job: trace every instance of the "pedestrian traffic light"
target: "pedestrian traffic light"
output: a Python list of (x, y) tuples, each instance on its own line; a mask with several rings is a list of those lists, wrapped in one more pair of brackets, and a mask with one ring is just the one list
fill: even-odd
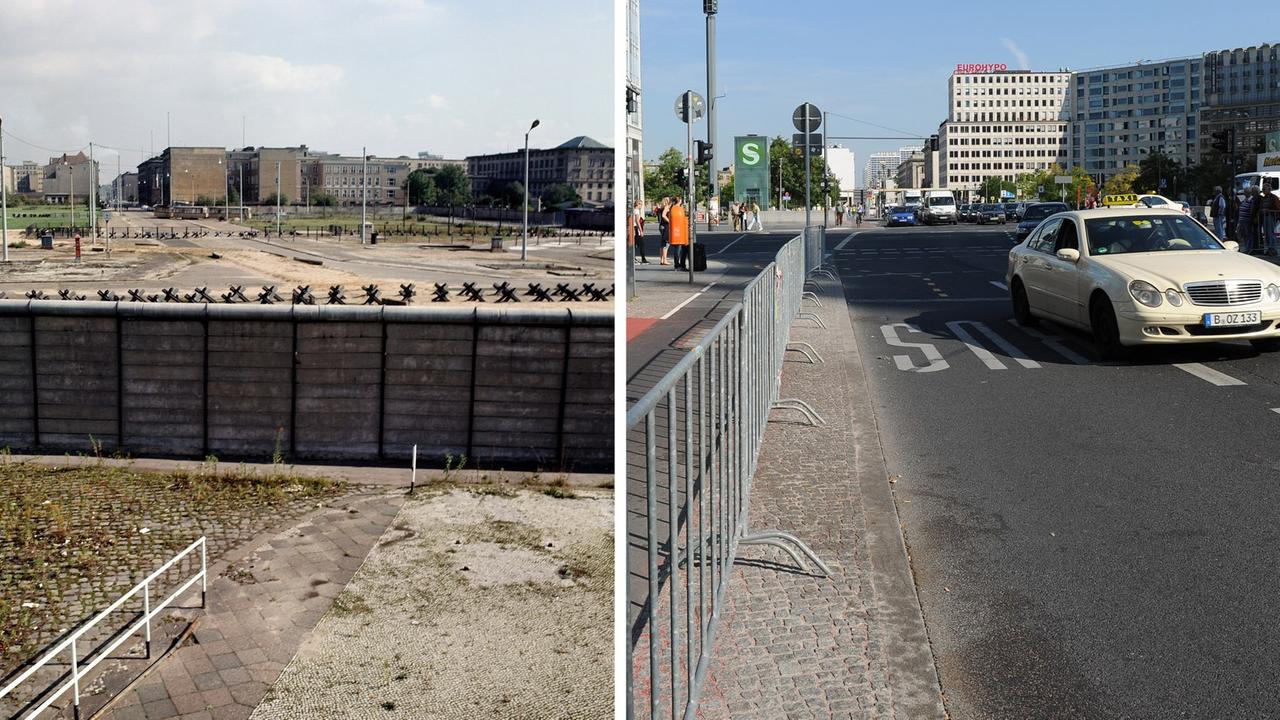
[(714, 146), (709, 142), (699, 140), (695, 142), (696, 151), (695, 160), (697, 164), (708, 164), (712, 161), (713, 154), (712, 150)]
[(1212, 133), (1212, 137), (1214, 141), (1211, 145), (1211, 148), (1224, 154), (1229, 152), (1228, 138), (1229, 134), (1229, 130), (1223, 130), (1221, 131)]

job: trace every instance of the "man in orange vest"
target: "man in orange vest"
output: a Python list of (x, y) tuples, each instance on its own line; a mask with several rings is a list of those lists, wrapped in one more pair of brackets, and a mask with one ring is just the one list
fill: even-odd
[(677, 196), (669, 210), (669, 230), (670, 244), (674, 250), (674, 270), (687, 270), (689, 242), (689, 229), (688, 216), (681, 197)]

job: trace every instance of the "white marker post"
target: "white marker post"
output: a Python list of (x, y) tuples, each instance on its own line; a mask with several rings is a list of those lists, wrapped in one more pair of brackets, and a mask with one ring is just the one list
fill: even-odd
[(417, 452), (418, 445), (414, 444), (413, 449), (411, 479), (409, 493), (411, 496), (414, 492), (416, 481), (416, 470), (418, 450)]

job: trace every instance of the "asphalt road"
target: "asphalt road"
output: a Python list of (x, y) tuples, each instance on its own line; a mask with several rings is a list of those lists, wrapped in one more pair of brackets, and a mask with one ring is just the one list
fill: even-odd
[(1280, 716), (1280, 630), (1274, 622), (1280, 555), (1280, 355), (1259, 355), (1246, 344), (1223, 343), (1142, 353), (1134, 363), (1099, 363), (1087, 335), (1048, 324), (1033, 332), (1014, 325), (1002, 279), (1008, 250), (1014, 243), (1010, 226), (867, 229), (846, 242), (829, 235), (867, 367), (876, 418), (949, 713), (954, 718), (1259, 718)]

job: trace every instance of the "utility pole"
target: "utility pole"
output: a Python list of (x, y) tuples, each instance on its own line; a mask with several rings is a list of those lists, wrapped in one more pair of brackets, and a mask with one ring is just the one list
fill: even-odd
[(170, 114), (167, 110), (166, 115), (166, 136), (167, 152), (169, 159), (168, 175), (169, 195), (169, 201), (168, 206), (170, 209), (172, 218), (173, 194), (173, 156), (171, 139), (170, 118)]
[(280, 194), (281, 190), (281, 161), (276, 161), (276, 212), (277, 238), (281, 238), (281, 212), (280, 208), (281, 202), (281, 198)]
[(362, 165), (361, 208), (360, 239), (362, 247), (366, 242), (366, 206), (367, 184), (367, 147), (362, 147)]
[(529, 200), (529, 135), (540, 123), (539, 119), (535, 119), (526, 133), (525, 138), (524, 187), (523, 216), (521, 253), (521, 262), (527, 261), (528, 212)]
[[(712, 150), (712, 157), (714, 158), (716, 139), (716, 66), (715, 62), (716, 48), (715, 21), (718, 8), (718, 0), (703, 0), (704, 10), (706, 17), (706, 56), (708, 112), (707, 141)], [(713, 202), (718, 212), (718, 178), (715, 169), (715, 161), (711, 160), (708, 164), (709, 187), (708, 206), (708, 231), (715, 227), (712, 212)]]
[(96, 194), (98, 182), (94, 152), (93, 143), (90, 141), (90, 189), (88, 197), (90, 214), (91, 243), (96, 244), (97, 233), (96, 232)]
[(692, 91), (687, 91), (684, 95), (684, 113), (687, 120), (687, 189), (689, 201), (686, 207), (688, 211), (688, 242), (686, 260), (689, 282), (694, 283), (694, 249), (696, 226), (696, 214), (694, 210), (696, 201), (695, 184), (695, 172), (696, 168), (693, 148), (692, 129), (694, 120), (693, 97)]
[(243, 179), (243, 172), (244, 166), (243, 161), (238, 165), (239, 177), (239, 205), (238, 216), (240, 221), (243, 222), (244, 216), (244, 202)]
[(7, 196), (3, 180), (4, 155), (3, 150), (3, 121), (0, 117), (0, 261), (7, 263), (9, 259), (7, 233), (8, 229), (7, 218)]

